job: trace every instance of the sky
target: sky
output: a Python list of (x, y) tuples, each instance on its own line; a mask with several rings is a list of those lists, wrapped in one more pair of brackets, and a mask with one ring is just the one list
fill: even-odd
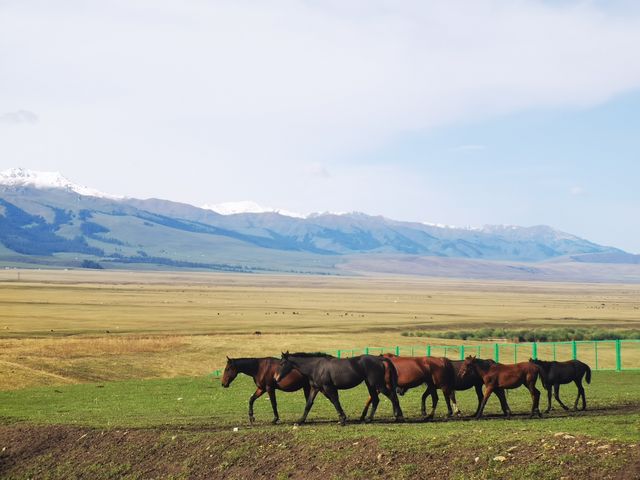
[(640, 1), (449, 0), (445, 1), (264, 1), (154, 0), (70, 1), (0, 0), (0, 170), (16, 167), (59, 172), (75, 182), (114, 194), (171, 199), (197, 205), (246, 200), (295, 212), (358, 211), (392, 218), (463, 226), (491, 224), (549, 225), (599, 243), (640, 252)]

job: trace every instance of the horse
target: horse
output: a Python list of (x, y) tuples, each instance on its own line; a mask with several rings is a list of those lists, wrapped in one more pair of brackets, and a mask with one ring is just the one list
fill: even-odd
[(232, 359), (227, 356), (227, 362), (221, 382), (224, 388), (228, 388), (239, 372), (252, 377), (257, 388), (249, 400), (249, 420), (252, 424), (255, 420), (253, 409), (254, 402), (266, 392), (270, 399), (274, 415), (272, 423), (276, 425), (279, 421), (279, 417), (275, 390), (281, 390), (287, 392), (291, 392), (303, 389), (305, 397), (308, 400), (310, 389), (308, 380), (297, 371), (293, 370), (289, 376), (284, 380), (279, 383), (276, 379), (276, 373), (279, 367), (280, 360), (274, 357), (254, 358), (240, 358)]
[(586, 410), (586, 398), (584, 389), (582, 385), (582, 378), (585, 377), (587, 384), (590, 384), (591, 378), (591, 370), (588, 365), (578, 360), (571, 360), (563, 362), (552, 361), (548, 361), (529, 359), (529, 361), (537, 365), (544, 374), (542, 378), (543, 387), (547, 390), (548, 406), (545, 413), (548, 413), (551, 409), (551, 389), (553, 385), (555, 399), (565, 411), (570, 409), (560, 400), (559, 393), (560, 384), (566, 384), (572, 381), (577, 385), (578, 393), (574, 405), (574, 410), (578, 409), (578, 401), (582, 397), (582, 410)]
[[(396, 421), (403, 421), (403, 415), (396, 392), (397, 384), (397, 373), (391, 361), (387, 358), (369, 355), (362, 355), (350, 358), (339, 359), (327, 354), (317, 353), (287, 353), (282, 353), (282, 358), (276, 380), (280, 381), (290, 375), (293, 369), (297, 369), (303, 376), (307, 377), (311, 388), (303, 414), (298, 423), (304, 424), (318, 392), (322, 392), (333, 404), (338, 414), (340, 425), (345, 426), (347, 417), (340, 404), (338, 390), (353, 388), (365, 381), (373, 405), (369, 421), (372, 420), (379, 402), (378, 392), (382, 393), (391, 400)], [(389, 370), (391, 388), (387, 387), (385, 379), (385, 364)]]
[[(455, 373), (455, 391), (462, 391), (467, 390), (473, 387), (475, 390), (478, 402), (476, 410), (472, 416), (476, 416), (480, 408), (483, 397), (483, 387), (484, 383), (482, 377), (478, 375), (475, 369), (469, 370), (465, 376), (460, 375), (460, 370), (465, 360), (451, 360)], [(507, 413), (503, 403), (501, 400), (501, 405), (503, 408), (503, 412), (506, 416)], [(496, 362), (488, 359), (486, 361), (492, 364)]]
[(534, 386), (541, 371), (537, 365), (529, 362), (524, 362), (508, 365), (488, 361), (469, 356), (464, 361), (460, 371), (461, 376), (466, 376), (467, 372), (475, 370), (478, 375), (483, 379), (485, 390), (481, 404), (476, 415), (476, 419), (481, 418), (488, 399), (492, 392), (496, 393), (507, 418), (511, 417), (511, 411), (506, 401), (504, 389), (514, 389), (524, 384), (530, 392), (532, 397), (532, 403), (531, 418), (536, 414), (540, 417), (539, 403), (540, 391)]
[[(448, 417), (454, 414), (460, 415), (455, 396), (455, 371), (450, 360), (444, 357), (402, 357), (388, 353), (382, 356), (389, 359), (397, 371), (398, 380), (397, 393), (403, 395), (409, 389), (425, 384), (427, 388), (421, 398), (421, 414), (426, 419), (432, 419), (438, 402), (437, 388), (442, 389), (448, 409)], [(365, 419), (372, 397), (368, 398), (361, 416), (361, 422)], [(426, 399), (430, 394), (432, 398), (432, 407), (428, 416), (426, 412)], [(388, 378), (386, 387), (391, 388)], [(453, 401), (453, 411), (450, 405)]]

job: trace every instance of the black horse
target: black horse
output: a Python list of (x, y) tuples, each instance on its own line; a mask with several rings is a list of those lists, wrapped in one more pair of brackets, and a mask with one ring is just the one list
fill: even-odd
[[(483, 388), (484, 382), (482, 377), (474, 370), (469, 370), (465, 376), (461, 376), (460, 373), (461, 368), (464, 363), (464, 360), (451, 360), (455, 373), (455, 391), (461, 391), (473, 388), (475, 389), (478, 402), (476, 410), (473, 416), (478, 415), (483, 398)], [(508, 416), (508, 406), (505, 399), (504, 403), (501, 399), (501, 406), (504, 414)], [(484, 361), (488, 364), (493, 364), (496, 362), (488, 359)], [(498, 393), (499, 400), (505, 396), (501, 393)]]
[(561, 384), (567, 384), (573, 381), (577, 385), (578, 393), (574, 405), (574, 410), (577, 410), (578, 402), (582, 397), (582, 410), (586, 410), (586, 398), (584, 389), (582, 385), (582, 378), (585, 377), (587, 384), (590, 384), (591, 378), (591, 370), (588, 365), (578, 360), (571, 360), (563, 362), (551, 361), (546, 361), (530, 359), (528, 360), (537, 365), (540, 369), (542, 373), (541, 377), (544, 388), (547, 390), (548, 402), (548, 406), (545, 413), (548, 413), (551, 409), (551, 389), (553, 386), (555, 398), (564, 410), (570, 410), (561, 400), (559, 396), (559, 388)]
[[(372, 402), (372, 409), (368, 420), (372, 419), (379, 402), (378, 392), (382, 393), (391, 400), (396, 421), (403, 421), (403, 416), (396, 393), (397, 385), (397, 373), (391, 361), (383, 357), (368, 355), (363, 355), (350, 358), (341, 359), (322, 353), (287, 353), (282, 354), (280, 369), (275, 379), (280, 383), (294, 368), (309, 379), (310, 391), (303, 415), (299, 421), (300, 424), (304, 423), (312, 406), (318, 392), (322, 392), (333, 404), (339, 416), (340, 424), (344, 426), (347, 418), (339, 402), (338, 390), (353, 388), (365, 381)], [(385, 383), (385, 364), (391, 373), (391, 389)]]

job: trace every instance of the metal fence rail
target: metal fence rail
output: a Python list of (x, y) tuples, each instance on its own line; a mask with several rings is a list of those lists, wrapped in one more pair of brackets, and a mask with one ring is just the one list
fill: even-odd
[[(640, 370), (640, 340), (630, 339), (623, 340), (601, 340), (548, 342), (498, 343), (482, 343), (474, 345), (434, 345), (428, 344), (415, 346), (369, 347), (350, 349), (341, 349), (325, 352), (340, 358), (346, 358), (364, 354), (376, 355), (386, 353), (392, 353), (405, 356), (434, 356), (447, 357), (453, 360), (463, 359), (469, 355), (473, 355), (484, 358), (491, 358), (497, 362), (506, 363), (514, 363), (526, 361), (530, 358), (537, 359), (563, 361), (573, 359), (577, 359), (589, 364), (593, 371), (629, 371)], [(222, 375), (222, 369), (213, 371), (214, 376)]]

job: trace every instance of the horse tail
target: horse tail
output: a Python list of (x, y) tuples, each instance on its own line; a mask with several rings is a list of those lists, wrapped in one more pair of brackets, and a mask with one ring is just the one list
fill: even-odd
[(544, 369), (540, 365), (532, 364), (537, 368), (542, 384), (544, 388), (547, 388), (548, 382), (547, 374), (546, 373)]
[(586, 370), (586, 375), (585, 379), (588, 385), (591, 381), (591, 370), (589, 366), (590, 365), (585, 364)]
[(386, 366), (385, 370), (389, 375), (389, 382), (388, 386), (393, 392), (397, 392), (398, 386), (398, 376), (397, 371), (392, 361), (388, 358), (382, 357), (383, 362)]
[(456, 372), (452, 362), (447, 358), (443, 356), (444, 362), (444, 379), (446, 383), (450, 386), (452, 390), (455, 390), (456, 378)]

